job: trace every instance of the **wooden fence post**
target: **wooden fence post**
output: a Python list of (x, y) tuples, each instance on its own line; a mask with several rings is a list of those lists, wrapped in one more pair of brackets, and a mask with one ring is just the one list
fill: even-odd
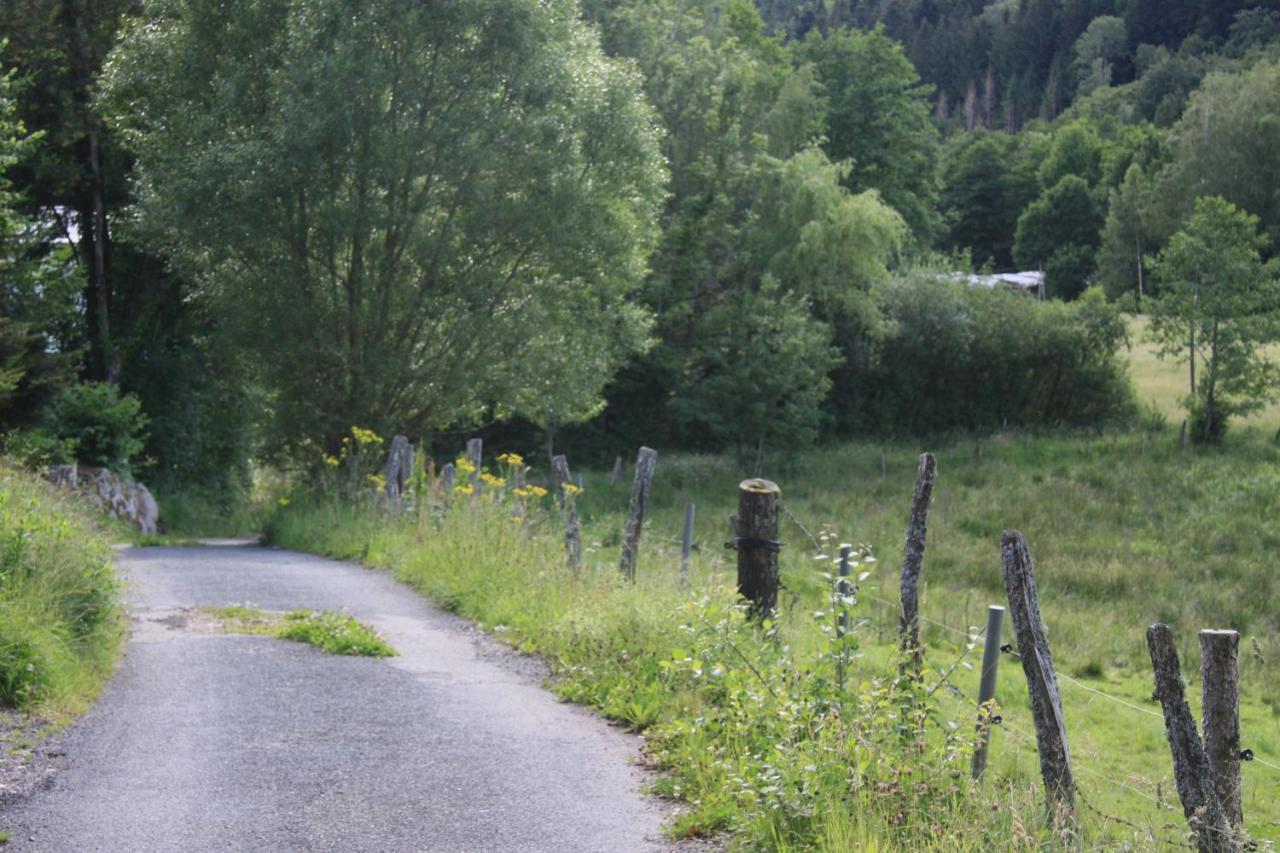
[(456, 474), (456, 468), (454, 463), (450, 462), (443, 466), (441, 473), (441, 478), (444, 497), (447, 498), (451, 496), (455, 486)]
[(626, 521), (620, 567), (622, 574), (630, 580), (634, 580), (640, 539), (652, 481), (656, 464), (657, 452), (647, 447), (641, 447), (638, 454), (628, 517)]
[(1002, 628), (1005, 607), (991, 604), (988, 608), (988, 619), (986, 632), (984, 636), (984, 649), (978, 701), (978, 738), (972, 762), (972, 775), (974, 779), (980, 779), (986, 769), (991, 727), (998, 719), (994, 714), (994, 703), (996, 691)]
[(690, 566), (696, 509), (694, 502), (690, 501), (686, 505), (682, 543), (681, 572), (681, 583), (687, 583)]
[(1203, 718), (1204, 747), (1215, 789), (1227, 821), (1233, 827), (1242, 826), (1243, 820), (1240, 786), (1241, 780), (1240, 770), (1241, 752), (1240, 741), (1238, 655), (1239, 633), (1232, 630), (1202, 630), (1199, 635), (1202, 661)]
[(1222, 853), (1233, 850), (1231, 831), (1216, 792), (1209, 764), (1190, 709), (1185, 698), (1179, 660), (1171, 628), (1158, 622), (1147, 629), (1147, 640), (1154, 673), (1155, 696), (1161, 703), (1174, 766), (1175, 781), (1185, 816), (1197, 836), (1199, 849), (1204, 853)]
[(926, 539), (927, 516), (936, 474), (936, 459), (932, 453), (924, 453), (919, 458), (917, 477), (908, 524), (900, 591), (901, 599), (900, 644), (903, 651), (909, 653), (916, 673), (920, 671), (922, 660), (919, 636), (918, 610), (919, 604), (918, 586), (924, 558)]
[(780, 549), (778, 509), (780, 490), (776, 484), (767, 480), (755, 478), (740, 482), (739, 499), (734, 545), (737, 551), (738, 589), (740, 594), (751, 603), (749, 614), (757, 620), (769, 619), (776, 607), (778, 586), (778, 557)]
[(1017, 531), (1004, 531), (1001, 543), (1002, 568), (1018, 652), (1027, 682), (1032, 707), (1042, 774), (1050, 800), (1051, 819), (1056, 823), (1059, 816), (1074, 820), (1074, 784), (1065, 723), (1055, 671), (1041, 616), (1032, 560), (1022, 534)]
[(616, 458), (610, 476), (610, 485), (618, 483), (622, 476), (624, 461), (623, 457), (620, 453)]
[(385, 493), (388, 509), (397, 514), (403, 509), (402, 496), (413, 474), (414, 451), (407, 438), (402, 435), (394, 435), (390, 444), (385, 477)]
[(575, 503), (572, 496), (565, 491), (565, 486), (571, 482), (569, 466), (565, 455), (557, 455), (552, 458), (552, 480), (556, 500), (564, 510), (565, 542), (566, 558), (570, 569), (576, 573), (581, 569), (582, 555), (580, 537), (580, 527)]
[(474, 438), (468, 440), (466, 447), (466, 455), (471, 464), (475, 469), (472, 475), (472, 484), (474, 488), (473, 495), (477, 495), (482, 491), (483, 482), (480, 477), (482, 461), (483, 441), (481, 438)]

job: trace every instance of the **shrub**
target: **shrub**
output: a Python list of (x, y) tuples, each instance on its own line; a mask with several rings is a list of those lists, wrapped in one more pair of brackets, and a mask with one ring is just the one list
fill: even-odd
[(68, 387), (56, 400), (51, 413), (52, 431), (59, 439), (74, 441), (76, 460), (84, 464), (127, 470), (130, 459), (144, 448), (147, 419), (136, 397), (128, 394), (121, 396), (114, 386), (106, 383), (86, 382)]

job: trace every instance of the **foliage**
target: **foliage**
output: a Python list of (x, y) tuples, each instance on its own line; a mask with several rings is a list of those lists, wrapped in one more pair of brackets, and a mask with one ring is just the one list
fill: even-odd
[(948, 144), (948, 155), (945, 161), (942, 206), (947, 213), (949, 230), (944, 245), (953, 250), (968, 250), (977, 269), (991, 264), (1000, 269), (1007, 269), (1013, 266), (1013, 246), (1019, 213), (1035, 198), (1038, 191), (1035, 165), (1040, 159), (1035, 142), (1025, 135), (1021, 140), (1006, 134), (979, 131), (953, 137)]
[[(477, 418), (494, 390), (519, 389), (513, 407), (543, 403), (541, 388), (523, 381), (552, 367), (535, 357), (564, 335), (590, 332), (605, 339), (637, 315), (617, 310), (644, 271), (663, 177), (653, 123), (632, 71), (601, 56), (593, 35), (577, 21), (573, 4), (512, 0), (501, 10), (466, 4), (241, 1), (233, 13), (222, 2), (155, 0), (118, 47), (105, 87), (137, 150), (141, 220), (220, 309), (218, 317), (256, 355), (274, 403), (281, 443), (296, 448), (309, 437), (334, 452), (347, 424), (357, 420), (425, 429)], [(626, 328), (590, 381), (557, 388), (564, 416), (587, 410), (633, 334)]]
[(1194, 213), (1155, 260), (1154, 273), (1161, 283), (1161, 293), (1152, 310), (1151, 333), (1164, 354), (1190, 363), (1191, 382), (1186, 400), (1195, 438), (1208, 442), (1219, 441), (1231, 416), (1254, 412), (1275, 397), (1280, 368), (1259, 349), (1263, 344), (1280, 340), (1280, 282), (1274, 270), (1265, 269), (1259, 257), (1265, 240), (1258, 233), (1258, 219), (1219, 197), (1208, 197), (1197, 200)]
[(221, 630), (228, 632), (267, 635), (311, 645), (331, 654), (373, 657), (388, 657), (397, 655), (395, 650), (379, 637), (373, 629), (348, 614), (329, 611), (318, 612), (295, 610), (283, 614), (273, 613), (242, 605), (200, 608), (202, 612), (216, 620)]
[(1078, 273), (1091, 271), (1103, 221), (1102, 215), (1086, 180), (1076, 175), (1068, 174), (1047, 190), (1023, 212), (1018, 221), (1014, 247), (1014, 260), (1024, 269), (1053, 269), (1057, 274), (1051, 284), (1051, 292), (1063, 298), (1072, 298), (1084, 289), (1084, 278), (1074, 278)]
[(49, 487), (6, 462), (0, 469), (0, 705), (24, 708), (77, 708), (94, 695), (110, 673), (123, 638), (118, 580), (112, 567), (110, 549), (79, 509), (51, 493)]
[(89, 465), (129, 470), (131, 459), (144, 447), (147, 421), (137, 398), (130, 395), (120, 395), (116, 387), (106, 383), (85, 382), (70, 386), (54, 401), (49, 416), (50, 430), (57, 438), (74, 445), (76, 461)]
[(814, 29), (797, 48), (798, 61), (814, 65), (827, 102), (825, 151), (833, 161), (851, 161), (844, 183), (855, 192), (873, 189), (906, 220), (915, 238), (928, 245), (937, 229), (938, 162), (939, 154), (938, 134), (930, 120), (930, 89), (922, 84), (917, 72), (900, 45), (878, 28), (867, 32), (846, 28), (822, 33)]
[(859, 401), (861, 429), (885, 432), (936, 433), (958, 428), (980, 430), (1004, 426), (1087, 425), (1127, 420), (1133, 412), (1132, 396), (1118, 352), (1126, 339), (1124, 321), (1096, 290), (1073, 304), (1041, 303), (1021, 293), (968, 286), (929, 269), (916, 269), (896, 278), (883, 292), (888, 331), (869, 370), (846, 392)]

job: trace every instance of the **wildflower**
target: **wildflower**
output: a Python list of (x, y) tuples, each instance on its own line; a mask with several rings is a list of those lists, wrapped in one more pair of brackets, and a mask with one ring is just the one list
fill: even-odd
[(335, 467), (339, 465), (339, 459), (334, 456), (326, 454), (323, 458), (324, 464), (330, 467)]
[(514, 453), (505, 453), (498, 456), (498, 461), (512, 465), (521, 465), (523, 462), (523, 458), (521, 455)]
[(460, 474), (470, 474), (476, 472), (476, 468), (467, 456), (459, 456), (455, 461), (456, 471)]
[(288, 506), (290, 500), (286, 497), (280, 497), (277, 502), (279, 506), (284, 507)]
[(386, 485), (386, 480), (383, 476), (375, 474), (370, 474), (365, 478), (379, 490), (384, 489)]
[(481, 474), (481, 480), (485, 483), (493, 487), (501, 487), (505, 485), (505, 479), (485, 472)]
[(455, 492), (465, 495), (471, 495), (475, 488), (469, 484), (464, 485), (458, 485), (454, 487)]
[(383, 439), (372, 430), (361, 428), (357, 426), (353, 426), (351, 430), (352, 435), (358, 443), (369, 445), (382, 443)]
[(571, 496), (577, 495), (584, 490), (580, 487), (571, 483), (564, 483), (563, 488), (566, 495)]
[(528, 492), (537, 497), (544, 497), (547, 493), (547, 489), (537, 486), (528, 486)]
[(513, 489), (513, 494), (518, 497), (526, 497), (529, 493), (527, 488), (517, 488)]

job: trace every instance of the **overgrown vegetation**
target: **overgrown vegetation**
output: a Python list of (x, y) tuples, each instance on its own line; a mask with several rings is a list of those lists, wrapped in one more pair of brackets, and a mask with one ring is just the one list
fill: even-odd
[[(721, 520), (734, 510), (740, 470), (728, 459), (710, 456), (662, 457), (635, 585), (620, 580), (616, 561), (628, 486), (591, 473), (575, 500), (584, 522), (587, 568), (576, 578), (565, 568), (559, 517), (547, 507), (526, 502), (521, 524), (494, 498), (419, 494), (415, 510), (399, 520), (332, 498), (296, 496), (271, 521), (273, 542), (384, 567), (441, 603), (554, 664), (557, 691), (641, 730), (667, 775), (658, 787), (686, 803), (672, 829), (685, 835), (729, 830), (744, 846), (774, 849), (988, 849), (1049, 841), (1033, 786), (1038, 774), (1021, 671), (1006, 660), (998, 691), (1006, 724), (995, 735), (991, 773), (980, 787), (967, 781), (977, 681), (971, 645), (987, 604), (1003, 601), (997, 542), (1002, 528), (1022, 529), (1036, 557), (1044, 611), (1064, 689), (1067, 721), (1084, 802), (1080, 830), (1086, 843), (1131, 843), (1142, 849), (1179, 840), (1184, 829), (1169, 801), (1173, 789), (1168, 748), (1154, 704), (1142, 630), (1157, 619), (1175, 626), (1189, 679), (1199, 670), (1194, 633), (1202, 627), (1232, 627), (1242, 631), (1243, 737), (1263, 760), (1280, 760), (1279, 709), (1269, 691), (1280, 655), (1270, 584), (1270, 509), (1280, 497), (1279, 451), (1262, 441), (1237, 438), (1224, 449), (1184, 451), (1168, 431), (1085, 438), (1038, 439), (1012, 432), (987, 439), (979, 456), (969, 442), (942, 446), (924, 574), (926, 676), (921, 684), (899, 679), (895, 646), (897, 566), (914, 473), (914, 446), (858, 444), (780, 459), (765, 472), (781, 483), (788, 511), (821, 538), (822, 561), (800, 526), (784, 523), (783, 601), (775, 623), (762, 633), (748, 626), (734, 597), (732, 558), (722, 548)], [(1280, 778), (1256, 763), (1245, 768), (1245, 814), (1256, 839), (1280, 837)], [(836, 535), (868, 544), (881, 561), (853, 569), (860, 586), (850, 599), (834, 595), (830, 573)], [(679, 583), (678, 535), (686, 499), (697, 502), (700, 523), (692, 575), (687, 587)], [(854, 640), (836, 643), (832, 627), (846, 606), (855, 618)], [(841, 687), (835, 665), (848, 652), (848, 681)], [(1098, 689), (1126, 700), (1123, 706), (1097, 696)], [(497, 476), (484, 494), (501, 493)]]
[(233, 633), (261, 634), (308, 644), (332, 654), (374, 657), (390, 657), (396, 654), (395, 650), (378, 636), (374, 630), (348, 614), (330, 611), (316, 612), (303, 610), (275, 613), (244, 605), (201, 608), (202, 612), (216, 620), (222, 630)]
[(0, 705), (44, 712), (72, 711), (83, 708), (110, 674), (123, 638), (118, 582), (107, 542), (78, 508), (8, 461), (0, 461)]

